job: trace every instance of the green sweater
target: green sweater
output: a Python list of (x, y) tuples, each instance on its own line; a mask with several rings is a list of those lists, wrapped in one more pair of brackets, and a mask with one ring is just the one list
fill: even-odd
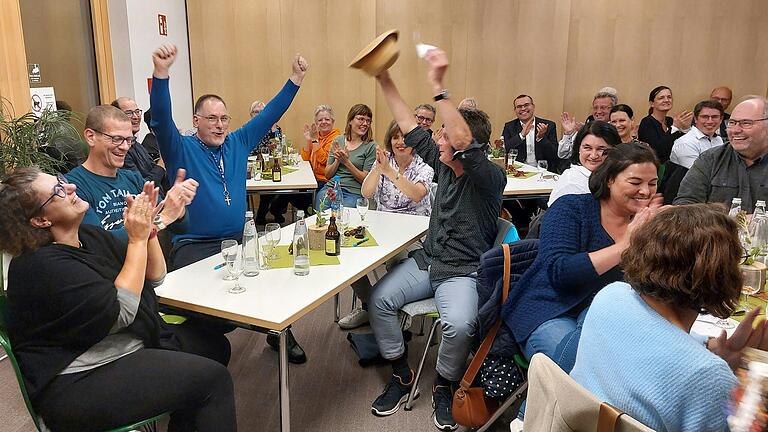
[[(349, 159), (355, 167), (363, 171), (370, 171), (376, 158), (376, 142), (372, 140), (366, 143), (363, 143), (354, 150), (349, 151)], [(345, 165), (339, 164), (335, 175), (339, 175), (341, 185), (343, 189), (357, 195), (361, 195), (361, 183), (357, 181), (353, 175)], [(340, 135), (334, 141), (340, 148), (344, 148), (345, 144), (345, 135)], [(329, 165), (335, 161), (334, 154), (330, 152), (327, 163)]]

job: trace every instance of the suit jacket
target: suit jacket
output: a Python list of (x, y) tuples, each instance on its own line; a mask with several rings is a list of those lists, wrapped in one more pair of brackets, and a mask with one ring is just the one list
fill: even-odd
[[(541, 123), (546, 124), (548, 128), (544, 136), (541, 140), (535, 142), (535, 160), (548, 160), (548, 171), (560, 173), (570, 165), (567, 160), (560, 159), (557, 155), (558, 140), (557, 139), (556, 124), (550, 120), (534, 117), (534, 129)], [(516, 160), (524, 163), (527, 159), (527, 154), (526, 139), (519, 137), (522, 130), (522, 123), (518, 118), (506, 123), (503, 130), (503, 134), (506, 150), (517, 149), (518, 153)]]

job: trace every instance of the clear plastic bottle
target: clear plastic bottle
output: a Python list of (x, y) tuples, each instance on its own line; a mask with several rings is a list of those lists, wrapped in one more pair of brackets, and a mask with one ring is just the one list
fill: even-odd
[(731, 206), (729, 212), (729, 216), (733, 218), (735, 218), (737, 214), (741, 211), (741, 205), (742, 201), (741, 198), (735, 197), (737, 198), (733, 198)]
[(336, 193), (334, 202), (333, 202), (331, 207), (337, 216), (343, 207), (343, 194), (341, 184), (341, 178), (337, 175), (333, 177), (333, 186)]
[(310, 271), (308, 233), (303, 211), (299, 210), (297, 213), (297, 220), (294, 232), (293, 239), (294, 264), (293, 269), (295, 275), (301, 276), (308, 275)]
[(258, 242), (256, 227), (252, 211), (246, 211), (245, 216), (245, 221), (242, 239), (242, 251), (244, 271), (243, 275), (250, 277), (259, 275)]

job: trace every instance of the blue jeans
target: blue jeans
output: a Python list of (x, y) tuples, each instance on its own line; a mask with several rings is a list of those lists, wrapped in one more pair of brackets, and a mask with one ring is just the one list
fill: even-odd
[(545, 322), (538, 326), (521, 345), (525, 356), (528, 360), (536, 353), (542, 352), (554, 361), (567, 373), (573, 368), (575, 361), (581, 330), (588, 308), (578, 311), (572, 311)]
[(454, 381), (460, 380), (463, 374), (471, 343), (476, 331), (477, 305), (476, 274), (454, 277), (436, 282), (430, 280), (428, 271), (419, 269), (414, 258), (408, 258), (392, 268), (380, 281), (374, 285), (369, 304), (369, 314), (370, 322), (382, 356), (388, 360), (393, 360), (403, 355), (405, 347), (397, 311), (405, 304), (434, 296), (441, 319), (442, 340), (439, 346), (436, 369), (439, 374), (445, 378)]
[[(355, 209), (357, 204), (357, 199), (362, 198), (362, 196), (358, 194), (353, 193), (342, 187), (343, 203), (344, 207), (347, 208)], [(315, 201), (313, 208), (317, 211), (319, 211), (320, 204), (321, 200), (325, 197), (326, 190), (330, 187), (326, 184), (317, 191)]]

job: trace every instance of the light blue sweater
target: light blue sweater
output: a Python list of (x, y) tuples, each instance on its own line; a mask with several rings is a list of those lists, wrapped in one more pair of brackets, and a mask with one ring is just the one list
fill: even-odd
[(657, 313), (625, 282), (615, 282), (602, 289), (594, 299), (584, 323), (575, 366), (571, 373), (573, 378), (598, 398), (623, 410), (639, 421), (658, 431), (727, 431), (725, 406), (736, 379), (726, 362), (706, 349), (701, 343)]

